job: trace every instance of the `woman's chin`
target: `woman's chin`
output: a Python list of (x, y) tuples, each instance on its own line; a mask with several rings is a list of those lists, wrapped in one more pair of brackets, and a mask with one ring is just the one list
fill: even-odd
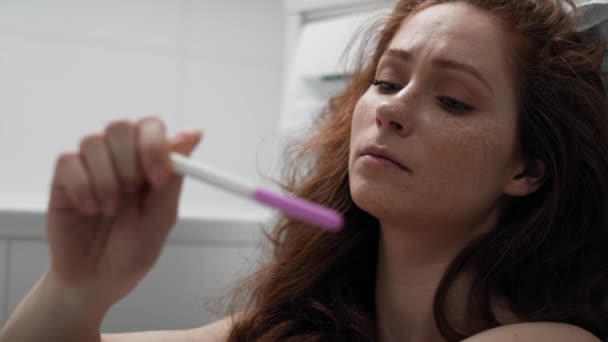
[(397, 219), (401, 220), (406, 216), (408, 211), (407, 200), (403, 195), (399, 196), (396, 192), (394, 187), (392, 188), (378, 184), (374, 184), (366, 181), (363, 182), (351, 181), (350, 186), (353, 202), (360, 208), (371, 215), (375, 217), (382, 222), (387, 221), (391, 221)]

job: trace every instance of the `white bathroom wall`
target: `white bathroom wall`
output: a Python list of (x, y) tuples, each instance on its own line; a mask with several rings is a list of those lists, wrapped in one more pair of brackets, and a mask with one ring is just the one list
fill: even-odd
[[(60, 151), (74, 149), (84, 134), (101, 130), (112, 118), (135, 118), (155, 113), (165, 119), (171, 132), (189, 128), (203, 128), (206, 133), (205, 140), (193, 156), (255, 181), (264, 181), (259, 171), (270, 174), (273, 152), (272, 139), (277, 130), (282, 88), (283, 21), (281, 0), (52, 0), (9, 0), (0, 2), (0, 148), (3, 161), (0, 182), (0, 192), (46, 197), (55, 158)], [(183, 204), (202, 212), (231, 214), (235, 212), (260, 216), (260, 207), (198, 184), (186, 187)]]

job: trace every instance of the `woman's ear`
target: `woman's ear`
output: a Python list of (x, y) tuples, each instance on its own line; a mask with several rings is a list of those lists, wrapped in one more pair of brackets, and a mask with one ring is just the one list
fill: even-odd
[(533, 193), (541, 186), (545, 177), (546, 169), (544, 162), (534, 159), (529, 161), (524, 165), (514, 172), (510, 179), (507, 182), (504, 189), (505, 194), (515, 197), (522, 197)]

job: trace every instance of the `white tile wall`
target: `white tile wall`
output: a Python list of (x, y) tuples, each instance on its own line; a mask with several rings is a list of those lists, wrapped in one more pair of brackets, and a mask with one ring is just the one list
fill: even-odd
[(37, 241), (31, 240), (20, 241), (16, 240), (9, 243), (10, 254), (7, 273), (8, 279), (7, 285), (8, 305), (8, 311), (12, 312), (17, 305), (35, 284), (47, 268), (49, 260), (48, 255), (48, 248), (46, 242), (41, 240)]
[[(197, 155), (255, 181), (264, 181), (257, 171), (256, 161), (270, 162), (256, 147), (267, 136), (277, 132), (282, 93), (283, 21), (282, 0), (233, 0), (211, 1), (183, 0), (71, 0), (0, 1), (0, 93), (3, 99), (0, 103), (0, 155), (7, 156), (6, 163), (15, 167), (4, 169), (0, 178), (0, 192), (37, 194), (46, 197), (55, 159), (60, 151), (75, 149), (81, 137), (90, 132), (100, 131), (110, 119), (158, 114), (166, 120), (171, 134), (183, 128), (202, 128), (208, 134)], [(219, 207), (229, 211), (250, 213), (260, 211), (259, 207), (223, 194), (224, 201), (213, 201), (217, 193), (203, 189), (188, 190), (184, 200), (209, 212)]]
[[(278, 128), (272, 129), (266, 128), (278, 126), (277, 117), (268, 114), (276, 111), (281, 95), (276, 86), (281, 83), (281, 71), (263, 64), (252, 67), (245, 64), (189, 62), (186, 65), (184, 114), (193, 125), (204, 128), (206, 132), (203, 143), (194, 153), (194, 157), (248, 179), (263, 182), (262, 177), (274, 175), (270, 165), (276, 146), (264, 142), (278, 135)], [(202, 201), (201, 205), (220, 211), (228, 209), (257, 210), (262, 209), (252, 202), (240, 200), (221, 191), (197, 184), (193, 186), (185, 185), (184, 190), (184, 197), (189, 204), (198, 200)], [(277, 103), (265, 100), (271, 98), (277, 99)], [(220, 150), (214, 146), (223, 146)]]
[(30, 39), (38, 40), (63, 41), (69, 44), (104, 45), (109, 48), (142, 48), (168, 50), (174, 50), (179, 32), (178, 27), (183, 15), (182, 0), (103, 0), (26, 0), (20, 1), (10, 0), (0, 2), (0, 31), (4, 35), (19, 36)]
[(121, 332), (137, 330), (156, 330), (163, 327), (171, 327), (171, 329), (185, 329), (197, 327), (211, 322), (222, 317), (223, 303), (221, 299), (229, 294), (228, 290), (236, 284), (236, 279), (251, 270), (257, 250), (250, 246), (227, 245), (219, 246), (215, 245), (168, 245), (155, 268), (131, 294), (112, 308), (102, 326), (103, 332)]
[(120, 51), (101, 48), (69, 45), (62, 46), (48, 42), (35, 42), (12, 39), (5, 39), (0, 43), (10, 52), (3, 55), (4, 60), (0, 65), (0, 93), (6, 95), (0, 105), (0, 152), (8, 159), (4, 162), (13, 167), (3, 169), (0, 181), (0, 192), (46, 192), (52, 174), (54, 161), (60, 151), (76, 149), (82, 136), (90, 132), (101, 131), (110, 119), (118, 117), (136, 117), (146, 113), (162, 113), (169, 123), (177, 112), (177, 91), (176, 58), (161, 55), (143, 54), (136, 51)]
[(188, 34), (186, 41), (186, 50), (189, 57), (199, 60), (210, 60), (233, 63), (245, 66), (267, 66), (279, 71), (283, 63), (283, 0), (277, 0), (252, 1), (242, 0), (200, 1), (196, 0), (188, 0), (186, 5), (190, 10), (187, 17), (185, 30)]

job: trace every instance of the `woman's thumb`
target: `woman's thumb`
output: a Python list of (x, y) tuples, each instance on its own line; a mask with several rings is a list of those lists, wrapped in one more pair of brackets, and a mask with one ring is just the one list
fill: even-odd
[[(183, 177), (175, 175), (167, 185), (150, 192), (146, 200), (146, 207), (156, 208), (151, 210), (149, 216), (150, 222), (154, 222), (161, 230), (157, 235), (164, 238), (174, 224), (177, 215), (178, 201), (183, 180)], [(190, 131), (180, 133), (169, 140), (169, 151), (184, 155), (190, 155), (202, 138), (202, 131)], [(156, 210), (161, 207), (163, 210)]]
[(191, 153), (201, 140), (203, 136), (203, 132), (199, 130), (195, 131), (191, 131), (185, 132), (180, 133), (172, 139), (170, 141), (170, 151), (178, 153), (187, 156), (191, 154)]

